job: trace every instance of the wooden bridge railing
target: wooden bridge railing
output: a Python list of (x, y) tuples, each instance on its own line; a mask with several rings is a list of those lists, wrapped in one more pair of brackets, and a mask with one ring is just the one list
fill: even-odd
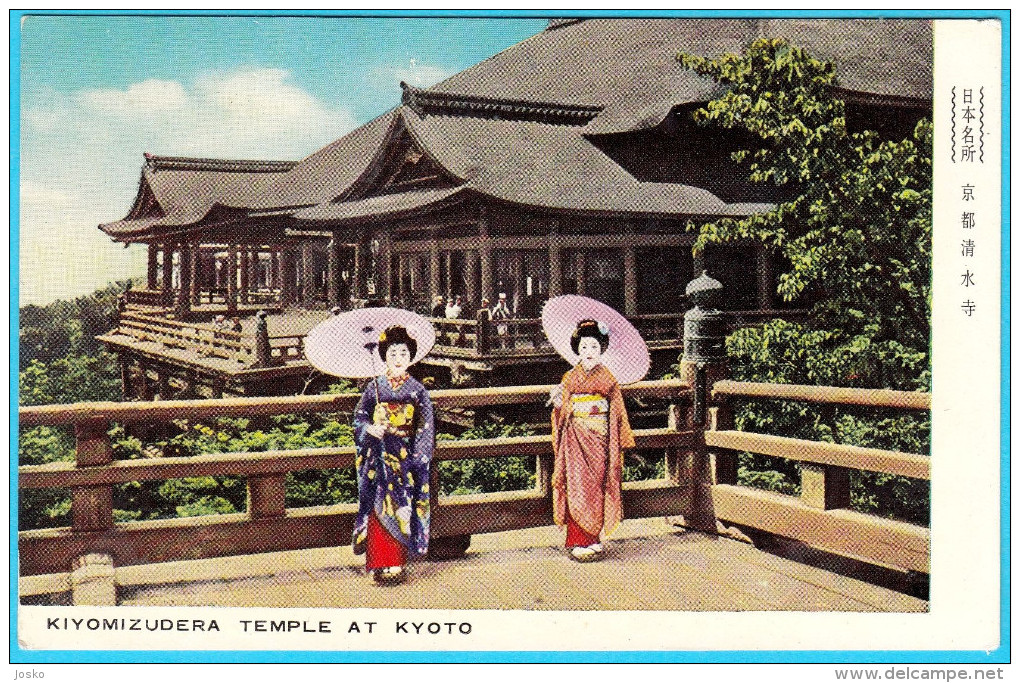
[[(447, 355), (471, 357), (488, 357), (556, 354), (543, 333), (541, 318), (514, 318), (502, 320), (491, 320), (487, 311), (478, 311), (474, 318), (429, 318), (436, 329), (436, 351)], [(684, 313), (664, 313), (627, 316), (651, 348), (680, 348), (683, 336)], [(723, 312), (729, 329), (758, 324), (776, 317), (795, 319), (803, 317), (804, 312), (800, 310), (750, 310)]]
[(144, 306), (154, 308), (159, 308), (171, 306), (173, 302), (171, 293), (161, 290), (135, 289), (130, 289), (124, 292), (126, 304)]
[[(715, 404), (709, 411), (704, 443), (712, 459), (711, 499), (713, 515), (718, 519), (801, 541), (811, 546), (889, 566), (925, 573), (929, 572), (930, 534), (926, 527), (850, 511), (850, 470), (877, 472), (925, 480), (930, 480), (930, 456), (733, 430), (729, 400), (750, 398), (921, 411), (930, 411), (931, 397), (929, 393), (727, 381), (714, 383), (711, 394)], [(738, 486), (736, 461), (738, 452), (750, 452), (797, 461), (801, 475), (801, 494), (798, 498)]]
[[(18, 537), (22, 575), (68, 571), (77, 558), (96, 553), (111, 555), (116, 564), (132, 564), (338, 545), (349, 543), (356, 505), (286, 508), (286, 474), (292, 471), (353, 466), (354, 448), (346, 447), (114, 461), (108, 432), (112, 424), (352, 411), (357, 394), (299, 397), (273, 397), (139, 403), (95, 403), (21, 408), (20, 426), (62, 425), (74, 427), (77, 440), (77, 461), (19, 467), (19, 488), (70, 488), (72, 496), (72, 526), (65, 528), (21, 531)], [(710, 402), (704, 427), (697, 424), (699, 389), (675, 380), (638, 383), (624, 388), (627, 397), (664, 399), (670, 403), (666, 427), (636, 430), (638, 449), (664, 449), (666, 479), (625, 483), (624, 506), (626, 517), (682, 515), (689, 527), (707, 532), (728, 531), (729, 525), (798, 540), (809, 546), (887, 566), (928, 573), (930, 540), (928, 528), (849, 510), (849, 470), (880, 472), (921, 479), (931, 477), (928, 456), (734, 431), (728, 400), (754, 398), (910, 410), (930, 410), (930, 394), (895, 391), (717, 381), (704, 399)], [(431, 473), (434, 548), (438, 554), (462, 552), (473, 534), (551, 525), (551, 437), (536, 436), (438, 443)], [(124, 482), (224, 475), (247, 477), (248, 504), (246, 513), (141, 522), (113, 523), (113, 486)], [(439, 462), (508, 456), (536, 456), (536, 484), (533, 490), (440, 497)], [(741, 450), (784, 458), (799, 462), (803, 482), (799, 498), (737, 485), (736, 458)], [(548, 386), (432, 391), (436, 407), (447, 408), (539, 403), (547, 399)]]
[(223, 329), (205, 323), (187, 323), (156, 316), (150, 316), (134, 312), (125, 312), (120, 315), (117, 331), (122, 334), (135, 337), (142, 341), (157, 341), (165, 346), (195, 351), (201, 355), (235, 359), (248, 363), (253, 353), (253, 341), (241, 333)]
[[(19, 488), (70, 488), (72, 501), (72, 526), (19, 532), (20, 567), (23, 575), (68, 571), (77, 558), (96, 553), (110, 555), (116, 565), (123, 565), (349, 544), (357, 505), (286, 508), (286, 473), (298, 470), (353, 467), (353, 447), (223, 454), (114, 461), (108, 430), (116, 423), (157, 423), (180, 419), (199, 420), (233, 416), (255, 417), (297, 413), (352, 412), (359, 397), (355, 394), (131, 403), (95, 403), (21, 408), (19, 426), (64, 425), (74, 427), (77, 441), (77, 461), (19, 467)], [(470, 534), (551, 525), (551, 441), (547, 435), (489, 440), (438, 442), (431, 473), (433, 546), (438, 554), (465, 549)], [(247, 477), (248, 501), (246, 513), (115, 524), (113, 517), (113, 486), (125, 482), (223, 475)], [(673, 427), (636, 430), (637, 448), (665, 450), (669, 479), (626, 483), (623, 502), (630, 517), (683, 514), (690, 501), (690, 485), (680, 478), (682, 454), (693, 447), (696, 435)], [(440, 497), (439, 463), (446, 460), (534, 455), (538, 460), (534, 490)], [(549, 386), (433, 391), (432, 399), (439, 408), (541, 403), (547, 399)], [(626, 387), (624, 395), (668, 400), (679, 406), (690, 400), (690, 388), (673, 380), (640, 383)]]

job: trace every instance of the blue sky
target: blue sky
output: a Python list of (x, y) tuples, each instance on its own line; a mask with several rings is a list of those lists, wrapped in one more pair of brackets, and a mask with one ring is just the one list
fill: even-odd
[(397, 104), (400, 95), (399, 80), (426, 87), (542, 30), (547, 20), (269, 17), (29, 16), (21, 24), (20, 304), (40, 303), (87, 293), (111, 281), (144, 273), (144, 248), (115, 246), (95, 226), (124, 217), (135, 195), (143, 152), (167, 155), (299, 159)]

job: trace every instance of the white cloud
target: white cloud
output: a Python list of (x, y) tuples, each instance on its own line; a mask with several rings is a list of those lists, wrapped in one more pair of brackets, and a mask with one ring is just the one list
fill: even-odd
[(132, 84), (124, 89), (91, 89), (68, 94), (53, 92), (32, 93), (31, 105), (23, 106), (21, 140), (21, 208), (20, 231), (21, 303), (35, 303), (87, 293), (108, 282), (142, 274), (144, 260), (138, 247), (126, 251), (99, 232), (96, 225), (124, 217), (136, 192), (143, 152), (164, 155), (268, 159), (300, 159), (354, 128), (357, 123), (348, 110), (325, 103), (290, 82), (288, 72), (275, 68), (205, 74), (191, 83), (151, 79)]

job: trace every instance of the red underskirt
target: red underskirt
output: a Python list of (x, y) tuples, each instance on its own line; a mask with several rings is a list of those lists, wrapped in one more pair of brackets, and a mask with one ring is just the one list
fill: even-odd
[(585, 547), (590, 546), (599, 542), (599, 536), (590, 534), (578, 525), (571, 516), (568, 511), (566, 520), (567, 532), (565, 545), (567, 548), (578, 547)]
[(406, 562), (406, 548), (387, 531), (378, 520), (375, 514), (370, 514), (368, 520), (366, 547), (366, 568), (370, 570), (388, 567), (403, 566)]

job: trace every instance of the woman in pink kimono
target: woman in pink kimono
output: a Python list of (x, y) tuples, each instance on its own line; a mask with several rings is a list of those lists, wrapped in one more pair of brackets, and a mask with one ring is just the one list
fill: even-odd
[(601, 364), (601, 357), (609, 345), (609, 328), (596, 320), (582, 320), (570, 338), (571, 349), (581, 358), (578, 364), (564, 375), (562, 382), (552, 390), (552, 434), (555, 459), (552, 479), (554, 522), (567, 528), (566, 545), (572, 558), (581, 562), (595, 561), (602, 557), (601, 531), (608, 536), (623, 519), (621, 496), (623, 450), (635, 445), (619, 385), (612, 372)]

